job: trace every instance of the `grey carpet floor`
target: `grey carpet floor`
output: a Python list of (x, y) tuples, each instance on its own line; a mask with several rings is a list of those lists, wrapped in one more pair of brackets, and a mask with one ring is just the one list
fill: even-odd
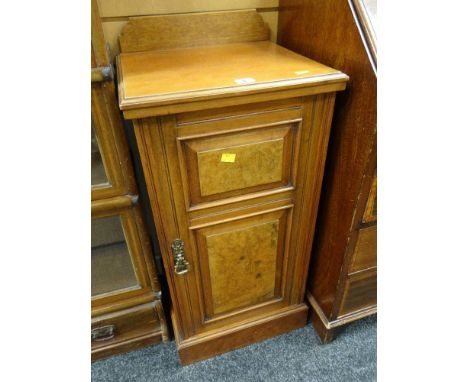
[(138, 382), (155, 381), (201, 381), (205, 382), (240, 381), (305, 381), (328, 382), (376, 381), (376, 337), (377, 319), (375, 315), (346, 326), (329, 345), (321, 345), (315, 332), (310, 325), (286, 334), (194, 364), (183, 367), (179, 365), (175, 343), (159, 344), (92, 363), (92, 382), (104, 382), (133, 381)]

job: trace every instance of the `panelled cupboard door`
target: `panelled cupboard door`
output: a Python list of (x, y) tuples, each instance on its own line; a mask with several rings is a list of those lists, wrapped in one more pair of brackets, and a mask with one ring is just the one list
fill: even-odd
[(176, 330), (179, 346), (187, 339), (200, 338), (242, 322), (300, 309), (305, 313), (306, 307), (302, 304), (314, 222), (335, 94), (327, 93), (321, 95), (220, 109), (134, 120), (135, 130), (156, 219), (167, 272), (170, 280)]

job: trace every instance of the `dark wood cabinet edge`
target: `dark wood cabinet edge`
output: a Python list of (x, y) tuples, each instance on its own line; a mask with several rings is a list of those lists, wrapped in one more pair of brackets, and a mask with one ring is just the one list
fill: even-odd
[(360, 0), (351, 0), (349, 3), (350, 8), (356, 21), (363, 43), (368, 54), (372, 66), (375, 73), (377, 72), (377, 37), (371, 20), (364, 6)]
[(364, 308), (346, 315), (341, 316), (333, 320), (328, 319), (318, 303), (310, 292), (307, 293), (307, 300), (311, 306), (312, 320), (312, 324), (323, 344), (328, 343), (334, 338), (334, 330), (337, 328), (352, 322), (377, 313), (377, 306), (375, 305)]
[[(343, 261), (340, 273), (339, 282), (337, 287), (335, 301), (342, 301), (345, 293), (345, 282), (356, 247), (359, 231), (363, 227), (362, 220), (367, 204), (368, 197), (372, 187), (374, 173), (376, 173), (377, 157), (377, 142), (376, 129), (374, 129), (373, 143), (366, 162), (365, 171), (361, 180), (357, 199), (354, 206), (354, 217), (353, 215), (351, 230), (348, 234), (348, 241), (343, 258)], [(331, 311), (331, 315), (332, 317), (337, 315), (341, 305), (335, 303)], [(367, 227), (373, 225), (377, 225), (377, 221), (365, 225)]]

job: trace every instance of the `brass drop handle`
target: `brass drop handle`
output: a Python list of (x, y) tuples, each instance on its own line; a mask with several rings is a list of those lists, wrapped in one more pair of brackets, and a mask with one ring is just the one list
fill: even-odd
[(190, 270), (190, 266), (188, 262), (185, 258), (184, 243), (181, 239), (178, 238), (173, 241), (171, 246), (174, 258), (174, 271), (177, 275), (181, 275), (186, 274)]
[(91, 340), (94, 341), (105, 341), (113, 338), (115, 334), (115, 329), (116, 329), (115, 325), (108, 325), (100, 327), (91, 330)]

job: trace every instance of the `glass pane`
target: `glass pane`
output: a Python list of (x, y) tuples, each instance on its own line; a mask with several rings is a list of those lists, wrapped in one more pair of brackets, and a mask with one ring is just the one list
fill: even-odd
[(108, 184), (109, 182), (106, 173), (103, 161), (100, 150), (99, 144), (95, 133), (95, 129), (93, 120), (91, 118), (91, 185), (97, 185)]
[(93, 296), (96, 295), (132, 287), (138, 285), (122, 226), (120, 216), (114, 216), (110, 217), (93, 219), (91, 225), (91, 253), (92, 281), (91, 288)]

